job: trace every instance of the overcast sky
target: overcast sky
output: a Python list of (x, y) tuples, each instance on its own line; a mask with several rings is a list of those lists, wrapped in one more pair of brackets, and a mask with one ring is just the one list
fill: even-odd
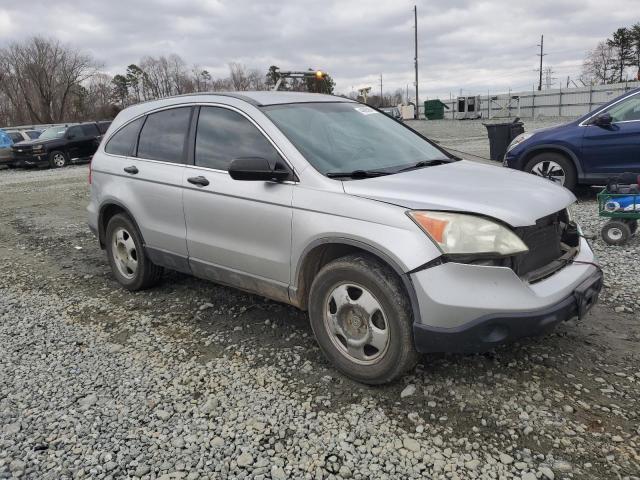
[[(336, 92), (347, 93), (353, 88), (371, 85), (377, 92), (381, 72), (385, 91), (413, 85), (413, 0), (323, 0), (31, 0), (27, 2), (0, 0), (0, 46), (36, 34), (55, 37), (89, 52), (101, 62), (109, 74), (119, 73), (145, 55), (180, 54), (189, 64), (197, 63), (216, 76), (226, 76), (229, 62), (239, 62), (264, 71), (273, 63), (284, 69), (320, 68), (329, 72), (337, 82)], [(640, 21), (640, 0), (430, 0), (418, 3), (420, 97), (457, 95), (461, 89), (468, 94), (529, 89), (537, 82), (537, 51), (541, 32), (545, 35), (546, 63), (554, 68), (556, 77), (566, 82), (567, 75), (577, 76), (586, 51), (611, 34), (616, 28)]]

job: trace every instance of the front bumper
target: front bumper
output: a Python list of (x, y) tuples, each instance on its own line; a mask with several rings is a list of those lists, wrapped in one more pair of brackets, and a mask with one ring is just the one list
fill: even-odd
[(546, 279), (533, 283), (524, 282), (510, 268), (447, 263), (414, 273), (411, 277), (416, 293), (420, 316), (414, 323), (414, 342), (419, 352), (458, 352), (465, 353), (485, 351), (503, 343), (508, 343), (519, 338), (545, 333), (562, 321), (584, 316), (597, 300), (603, 282), (601, 270), (588, 263), (596, 260), (585, 238), (581, 238), (580, 251), (571, 263)]
[(30, 166), (39, 166), (48, 163), (48, 158), (45, 152), (37, 154), (33, 153), (15, 153), (14, 151), (11, 164), (12, 166), (22, 168)]

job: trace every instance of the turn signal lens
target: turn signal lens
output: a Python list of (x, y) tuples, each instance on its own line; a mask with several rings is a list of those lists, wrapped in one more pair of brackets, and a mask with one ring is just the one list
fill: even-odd
[(407, 213), (421, 229), (427, 234), (444, 254), (492, 254), (502, 256), (512, 255), (528, 251), (528, 247), (524, 243), (514, 232), (507, 227), (499, 223), (477, 215), (426, 211), (411, 211)]

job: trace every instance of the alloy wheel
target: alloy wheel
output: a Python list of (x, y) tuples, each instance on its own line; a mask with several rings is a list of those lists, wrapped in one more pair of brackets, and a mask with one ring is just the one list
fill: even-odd
[(53, 164), (57, 167), (59, 168), (64, 166), (66, 162), (66, 160), (63, 154), (61, 153), (57, 153), (53, 155), (52, 160)]
[(566, 174), (562, 166), (555, 162), (548, 160), (544, 160), (546, 161), (541, 161), (533, 166), (531, 173), (541, 177), (545, 178), (561, 185), (564, 185), (565, 181)]

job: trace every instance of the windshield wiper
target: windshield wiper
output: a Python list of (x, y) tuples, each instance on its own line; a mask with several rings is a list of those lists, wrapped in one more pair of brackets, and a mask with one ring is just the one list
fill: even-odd
[(446, 158), (438, 159), (422, 160), (414, 164), (400, 169), (395, 171), (394, 173), (398, 173), (408, 171), (425, 167), (443, 164), (450, 163), (454, 161), (454, 160)]
[(394, 172), (389, 172), (373, 170), (355, 170), (350, 172), (327, 172), (325, 175), (330, 178), (348, 178), (359, 179), (377, 177), (391, 174)]

